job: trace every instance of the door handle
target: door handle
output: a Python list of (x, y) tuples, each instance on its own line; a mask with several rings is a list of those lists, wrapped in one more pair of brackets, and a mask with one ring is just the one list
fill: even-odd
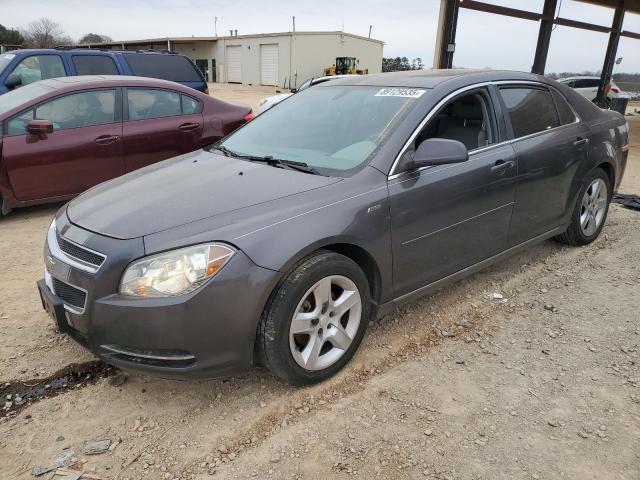
[(200, 127), (200, 124), (198, 123), (183, 123), (185, 124), (181, 124), (178, 128), (183, 131), (187, 132), (192, 131)]
[(587, 138), (578, 137), (576, 140), (573, 144), (577, 147), (581, 147), (589, 143), (589, 139)]
[(100, 136), (95, 139), (95, 143), (99, 145), (108, 145), (113, 143), (118, 140), (119, 136), (117, 135), (104, 135)]
[(496, 161), (492, 167), (490, 168), (491, 172), (496, 173), (500, 175), (504, 174), (507, 170), (511, 168), (515, 165), (515, 161), (511, 160), (507, 161), (501, 159)]

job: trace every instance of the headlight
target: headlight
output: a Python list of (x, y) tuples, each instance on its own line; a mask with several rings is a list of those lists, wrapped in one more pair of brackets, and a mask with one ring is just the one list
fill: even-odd
[(144, 258), (129, 265), (122, 278), (119, 291), (123, 295), (146, 298), (177, 296), (189, 292), (197, 288), (210, 278), (216, 275), (235, 253), (234, 249), (228, 246), (220, 244), (203, 244), (194, 246), (183, 248)]

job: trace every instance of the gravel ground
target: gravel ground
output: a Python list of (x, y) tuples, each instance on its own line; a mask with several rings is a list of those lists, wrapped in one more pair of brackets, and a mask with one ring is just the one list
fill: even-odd
[[(0, 422), (0, 478), (31, 478), (33, 466), (50, 467), (65, 452), (74, 464), (60, 473), (86, 472), (83, 478), (124, 479), (240, 478), (301, 479), (347, 478), (506, 479), (606, 478), (632, 480), (640, 479), (640, 302), (637, 295), (640, 282), (640, 214), (613, 204), (603, 235), (591, 247), (571, 248), (548, 241), (416, 303), (396, 311), (372, 326), (351, 365), (333, 379), (313, 387), (298, 389), (281, 384), (263, 370), (239, 377), (200, 383), (184, 383), (132, 375), (123, 384), (105, 379), (38, 402)], [(15, 212), (0, 223), (0, 271), (5, 272), (0, 281), (0, 382), (42, 378), (71, 363), (91, 360), (91, 356), (57, 333), (39, 305), (35, 284), (42, 271), (41, 248), (47, 226), (56, 207), (39, 207)], [(628, 117), (632, 128), (632, 150), (621, 193), (639, 193), (640, 185), (640, 117)], [(83, 453), (83, 441), (110, 439), (110, 450), (101, 454)], [(240, 99), (235, 86), (217, 95)], [(259, 91), (249, 102), (255, 102), (266, 93)], [(500, 293), (504, 299), (492, 299), (493, 293)]]

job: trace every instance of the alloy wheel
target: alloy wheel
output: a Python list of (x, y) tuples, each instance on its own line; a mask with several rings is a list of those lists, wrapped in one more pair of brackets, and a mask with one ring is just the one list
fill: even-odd
[(296, 363), (306, 370), (322, 370), (332, 365), (341, 358), (351, 345), (358, 332), (362, 311), (362, 304), (360, 292), (354, 282), (345, 276), (336, 275), (324, 277), (316, 283), (305, 293), (295, 310), (290, 327), (289, 336), (291, 353)]
[(598, 229), (602, 223), (606, 212), (608, 197), (607, 187), (604, 181), (600, 178), (596, 178), (588, 187), (583, 196), (580, 214), (580, 222), (582, 233), (586, 236), (592, 236)]

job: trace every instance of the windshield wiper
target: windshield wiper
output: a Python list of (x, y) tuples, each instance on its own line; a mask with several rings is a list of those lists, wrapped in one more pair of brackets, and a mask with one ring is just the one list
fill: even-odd
[(250, 158), (250, 160), (263, 161), (268, 164), (272, 166), (278, 166), (295, 170), (316, 175), (321, 175), (319, 171), (315, 168), (303, 162), (299, 162), (290, 160), (278, 159), (271, 156), (267, 156), (261, 157), (258, 156)]
[(220, 151), (227, 156), (237, 158), (241, 157), (240, 156), (239, 154), (223, 146), (217, 146), (215, 145), (211, 148)]
[(260, 156), (241, 154), (231, 150), (223, 146), (215, 146), (212, 148), (222, 152), (227, 156), (243, 159), (251, 161), (263, 162), (271, 166), (291, 169), (315, 175), (321, 175), (319, 171), (313, 167), (303, 162), (279, 159), (272, 156)]

